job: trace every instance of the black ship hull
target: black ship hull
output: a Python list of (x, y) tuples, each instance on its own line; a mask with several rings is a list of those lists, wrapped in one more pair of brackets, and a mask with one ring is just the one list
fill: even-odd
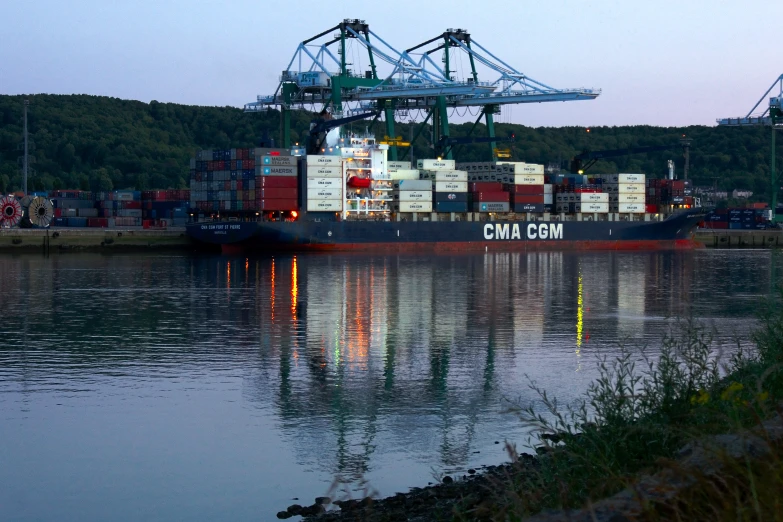
[(249, 250), (263, 252), (344, 251), (389, 252), (447, 252), (545, 250), (622, 250), (689, 249), (702, 246), (693, 239), (693, 232), (701, 219), (701, 212), (686, 211), (662, 221), (574, 221), (530, 222), (406, 221), (402, 222), (362, 221), (228, 222), (197, 223), (188, 226), (188, 233), (197, 242), (204, 245), (220, 245), (224, 251)]

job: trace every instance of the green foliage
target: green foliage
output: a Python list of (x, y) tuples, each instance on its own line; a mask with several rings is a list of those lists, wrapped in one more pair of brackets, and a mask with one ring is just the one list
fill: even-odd
[[(573, 508), (609, 496), (634, 483), (639, 474), (678, 467), (672, 460), (687, 442), (713, 434), (736, 432), (758, 424), (759, 420), (774, 413), (773, 405), (783, 398), (783, 314), (779, 299), (769, 301), (761, 315), (761, 325), (753, 336), (755, 348), (750, 355), (739, 345), (722, 369), (719, 365), (720, 352), (715, 348), (707, 331), (690, 323), (678, 334), (666, 338), (659, 356), (655, 360), (642, 356), (642, 370), (637, 365), (638, 356), (623, 348), (618, 358), (599, 361), (599, 378), (589, 387), (586, 398), (565, 408), (549, 397), (544, 390), (532, 385), (542, 400), (544, 412), (532, 405), (516, 409), (523, 421), (532, 427), (545, 452), (535, 473), (521, 473), (500, 489), (496, 497), (495, 511), (516, 520), (545, 508), (560, 507)], [(703, 510), (713, 510), (709, 517), (686, 516), (681, 520), (746, 519), (738, 513), (750, 510), (754, 514), (779, 512), (777, 504), (771, 501), (783, 493), (783, 451), (775, 450), (772, 470), (780, 480), (770, 481), (770, 476), (761, 476), (748, 465), (737, 467), (733, 461), (726, 460), (727, 476), (720, 479), (742, 493), (717, 509), (713, 503), (686, 506), (691, 514)], [(715, 499), (717, 491), (711, 483), (698, 481), (685, 494), (690, 498)], [(759, 461), (752, 465), (761, 469), (771, 463)], [(752, 489), (763, 482), (766, 490)], [(746, 496), (755, 495), (752, 506)], [(713, 516), (716, 508), (721, 516)]]
[[(35, 147), (35, 174), (29, 181), (33, 189), (112, 187), (116, 189), (181, 188), (188, 177), (189, 160), (198, 149), (256, 146), (265, 132), (279, 144), (280, 113), (275, 111), (262, 114), (248, 114), (237, 108), (187, 106), (153, 101), (149, 103), (86, 95), (33, 95), (29, 96), (0, 96), (0, 188), (4, 191), (18, 189), (22, 182), (17, 162), (22, 135), (22, 100), (30, 99), (29, 128)], [(717, 186), (722, 189), (747, 188), (762, 196), (769, 191), (769, 131), (763, 128), (726, 128), (697, 126), (682, 128), (668, 128), (645, 126), (611, 127), (593, 127), (588, 134), (582, 127), (536, 128), (507, 124), (496, 124), (496, 134), (501, 137), (515, 132), (516, 142), (497, 144), (502, 148), (511, 147), (513, 160), (547, 164), (562, 164), (581, 151), (676, 143), (683, 133), (693, 139), (690, 176), (697, 185)], [(668, 159), (674, 159), (681, 174), (683, 162), (680, 150), (619, 157), (599, 162), (589, 171), (593, 173), (642, 172), (655, 177), (664, 177)], [(489, 154), (489, 144), (472, 144), (455, 148), (455, 157), (462, 161), (487, 161)], [(300, 111), (292, 113), (291, 139), (297, 143), (305, 134), (313, 115)], [(427, 128), (413, 146), (414, 157), (433, 157)], [(385, 134), (384, 121), (354, 122), (349, 128), (355, 131), (369, 130), (380, 137)], [(451, 136), (467, 136), (473, 123), (451, 125)], [(407, 124), (396, 124), (396, 134), (409, 138), (415, 131)], [(486, 128), (480, 123), (472, 135), (486, 136)]]

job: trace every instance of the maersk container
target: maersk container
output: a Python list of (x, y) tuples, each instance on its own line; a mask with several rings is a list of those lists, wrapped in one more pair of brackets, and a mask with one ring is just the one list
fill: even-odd
[(309, 155), (306, 158), (306, 164), (308, 167), (313, 166), (340, 166), (342, 162), (342, 158), (338, 156)]
[(468, 186), (467, 181), (436, 181), (434, 187), (436, 192), (467, 192)]
[(343, 190), (340, 188), (319, 188), (312, 190), (308, 190), (307, 198), (310, 200), (343, 200)]
[(393, 188), (399, 190), (417, 190), (432, 191), (432, 182), (428, 180), (409, 180), (395, 180), (393, 183)]
[(432, 201), (400, 201), (393, 204), (394, 211), (402, 213), (420, 212), (431, 213), (433, 208)]
[(510, 211), (510, 204), (507, 202), (478, 202), (473, 204), (473, 212), (497, 212), (501, 213)]
[(342, 171), (342, 167), (318, 166), (307, 166), (307, 177), (332, 178), (341, 178), (343, 173)]
[(435, 206), (435, 211), (438, 212), (451, 213), (449, 212), (463, 213), (468, 212), (468, 205), (467, 201), (436, 201)]
[(343, 210), (343, 199), (333, 200), (312, 200), (308, 199), (306, 203), (306, 208), (308, 212), (338, 212)]
[(298, 157), (292, 156), (261, 156), (260, 159), (262, 165), (267, 166), (297, 166)]
[(452, 171), (456, 168), (454, 160), (423, 159), (419, 159), (417, 162), (417, 168), (420, 170), (448, 170)]
[(432, 201), (432, 191), (393, 191), (393, 199), (401, 202), (418, 201)]
[(510, 183), (517, 185), (541, 185), (543, 189), (544, 181), (544, 177), (543, 173), (541, 174), (513, 174), (508, 177)]
[(343, 183), (341, 178), (313, 178), (307, 177), (307, 187), (308, 191), (316, 189), (326, 188), (333, 189), (338, 189), (342, 190)]
[(293, 166), (262, 166), (262, 175), (267, 176), (286, 176), (293, 177), (298, 175), (298, 171), (297, 167)]

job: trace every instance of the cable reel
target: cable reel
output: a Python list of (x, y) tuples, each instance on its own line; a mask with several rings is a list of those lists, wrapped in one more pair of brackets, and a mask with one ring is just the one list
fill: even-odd
[(49, 199), (42, 197), (36, 197), (29, 203), (27, 214), (30, 221), (33, 226), (44, 228), (48, 227), (51, 223), (54, 217), (54, 211), (52, 203)]
[(0, 227), (5, 228), (10, 228), (18, 225), (23, 217), (23, 209), (21, 204), (14, 196), (6, 196), (0, 199)]

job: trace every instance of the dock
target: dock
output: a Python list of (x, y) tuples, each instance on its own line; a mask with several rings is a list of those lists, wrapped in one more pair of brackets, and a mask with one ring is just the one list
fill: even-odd
[(778, 248), (783, 247), (783, 230), (732, 230), (700, 229), (695, 232), (695, 237), (697, 241), (704, 243), (707, 248)]
[(190, 250), (193, 245), (184, 227), (154, 230), (137, 228), (124, 229), (120, 228), (60, 228), (38, 229), (0, 229), (0, 252), (36, 252), (51, 253), (77, 251), (135, 251), (158, 250)]

